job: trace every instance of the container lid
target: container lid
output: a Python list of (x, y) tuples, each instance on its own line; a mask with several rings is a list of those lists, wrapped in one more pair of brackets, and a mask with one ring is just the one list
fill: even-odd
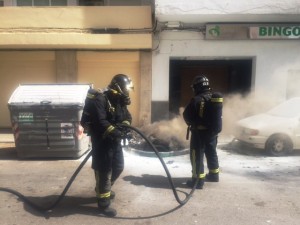
[(92, 86), (85, 84), (31, 84), (23, 85), (18, 86), (11, 96), (8, 102), (9, 105), (24, 105), (49, 104), (54, 105), (72, 105), (76, 104), (83, 105), (87, 94), (88, 89)]

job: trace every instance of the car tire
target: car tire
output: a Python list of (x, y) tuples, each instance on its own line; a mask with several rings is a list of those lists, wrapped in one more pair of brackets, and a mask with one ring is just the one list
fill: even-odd
[(287, 135), (280, 134), (277, 134), (273, 135), (267, 140), (265, 148), (268, 153), (273, 156), (281, 156), (286, 155), (292, 151), (293, 149), (293, 144), (291, 140)]

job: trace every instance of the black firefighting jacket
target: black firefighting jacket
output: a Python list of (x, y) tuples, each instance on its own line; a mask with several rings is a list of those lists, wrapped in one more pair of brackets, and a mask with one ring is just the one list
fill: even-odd
[(222, 108), (223, 98), (221, 94), (217, 92), (213, 93), (209, 90), (207, 90), (194, 96), (186, 107), (183, 113), (183, 117), (187, 125), (191, 127), (191, 129), (206, 130), (216, 134), (222, 131)]
[(88, 128), (92, 136), (97, 136), (100, 138), (105, 138), (109, 136), (116, 128), (116, 124), (121, 123), (131, 124), (132, 120), (132, 116), (128, 110), (126, 105), (122, 104), (122, 102), (117, 94), (110, 90), (103, 92), (91, 89), (88, 93), (86, 98), (81, 121), (81, 125), (85, 128), (89, 127)]

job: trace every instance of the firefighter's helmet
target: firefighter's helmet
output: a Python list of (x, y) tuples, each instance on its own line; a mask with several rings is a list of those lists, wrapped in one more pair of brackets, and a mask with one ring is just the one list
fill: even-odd
[(124, 101), (125, 104), (128, 105), (131, 103), (129, 96), (129, 91), (133, 90), (134, 89), (132, 81), (129, 76), (122, 74), (116, 74), (112, 79), (110, 85), (109, 83), (109, 88), (116, 92), (119, 95), (123, 97)]
[(193, 90), (196, 94), (205, 90), (209, 90), (210, 89), (209, 82), (208, 78), (206, 76), (202, 75), (197, 75), (193, 80), (193, 81), (191, 86)]

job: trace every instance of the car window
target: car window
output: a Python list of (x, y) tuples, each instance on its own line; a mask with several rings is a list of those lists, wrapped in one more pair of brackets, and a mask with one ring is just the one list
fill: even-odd
[(284, 117), (290, 118), (295, 117), (300, 115), (300, 98), (294, 98), (282, 103), (268, 111), (267, 114), (275, 116)]

